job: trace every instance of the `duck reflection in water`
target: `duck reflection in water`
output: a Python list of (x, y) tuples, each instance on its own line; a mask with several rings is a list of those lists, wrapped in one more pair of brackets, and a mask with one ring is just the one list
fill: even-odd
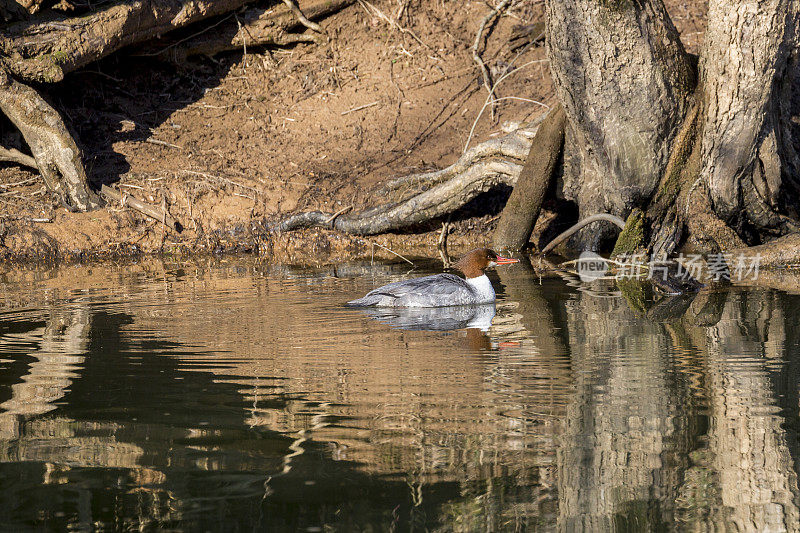
[(473, 350), (480, 351), (492, 349), (491, 342), (487, 334), (496, 313), (495, 303), (480, 305), (467, 306), (404, 308), (363, 308), (362, 312), (368, 316), (392, 327), (405, 330), (424, 331), (443, 331), (466, 330), (466, 347)]

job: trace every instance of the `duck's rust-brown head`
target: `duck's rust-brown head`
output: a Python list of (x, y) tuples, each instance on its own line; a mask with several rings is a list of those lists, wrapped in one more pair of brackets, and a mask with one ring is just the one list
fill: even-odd
[(487, 248), (480, 248), (471, 251), (464, 255), (454, 266), (464, 274), (467, 279), (482, 276), (487, 268), (500, 265), (516, 263), (520, 260), (501, 256), (492, 250)]

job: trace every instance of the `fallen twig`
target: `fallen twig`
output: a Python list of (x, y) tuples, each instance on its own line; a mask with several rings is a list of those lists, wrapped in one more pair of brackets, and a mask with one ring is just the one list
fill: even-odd
[(341, 113), (342, 116), (358, 111), (375, 106), (380, 102), (378, 101), (374, 101), (374, 102), (356, 107)]
[(202, 29), (202, 30), (183, 39), (177, 41), (152, 53), (146, 53), (134, 54), (135, 56), (146, 57), (150, 57), (159, 55), (183, 43), (201, 35), (215, 28), (234, 16), (232, 13), (212, 25)]
[[(527, 62), (515, 69), (509, 71), (499, 78), (497, 80), (491, 88), (483, 105), (472, 125), (471, 129), (464, 147), (463, 151), (465, 154), (469, 147), (478, 123), (486, 108), (488, 106), (501, 99), (494, 99), (494, 94), (500, 83), (516, 72), (529, 65), (549, 61), (545, 59), (546, 60), (534, 60)], [(549, 106), (543, 103), (533, 100), (528, 100), (531, 102), (544, 107), (549, 110)], [(517, 99), (521, 97), (503, 97), (507, 99)]]
[(413, 266), (415, 266), (413, 262), (404, 256), (392, 250), (387, 247), (375, 242), (367, 241), (372, 245), (373, 249), (373, 258), (374, 256), (374, 247), (377, 246), (391, 253), (407, 262)]
[(243, 189), (252, 191), (258, 195), (260, 195), (263, 193), (259, 189), (241, 184), (231, 179), (199, 171), (189, 170), (183, 170), (180, 172), (187, 174), (199, 176), (209, 179), (225, 182)]
[(349, 205), (345, 207), (334, 213), (326, 220), (326, 224), (329, 224), (334, 220), (340, 215), (349, 210), (353, 208), (353, 205)]
[(105, 184), (101, 186), (100, 194), (111, 201), (120, 203), (123, 207), (127, 206), (147, 216), (156, 220), (180, 233), (183, 230), (183, 226), (163, 209), (150, 205), (135, 198), (110, 187)]
[(301, 24), (302, 24), (307, 28), (313, 31), (321, 34), (325, 34), (325, 33), (321, 26), (309, 20), (298, 7), (293, 0), (283, 0), (285, 4), (289, 7), (292, 12)]
[(8, 189), (13, 187), (25, 185), (33, 182), (37, 180), (36, 176), (35, 178), (29, 178), (21, 181), (10, 183), (4, 184), (0, 184), (0, 188)]
[[(503, 0), (500, 4), (493, 9), (490, 13), (485, 16), (477, 32), (475, 40), (471, 49), (473, 59), (478, 65), (481, 70), (484, 84), (491, 98), (494, 89), (489, 71), (482, 59), (478, 50), (485, 27), (489, 23), (514, 0)], [(492, 119), (494, 119), (494, 102), (491, 106)]]
[(451, 216), (448, 216), (448, 219), (443, 223), (437, 246), (444, 268), (450, 268), (451, 262), (447, 248), (447, 243), (450, 227)]
[(145, 142), (156, 145), (169, 147), (172, 148), (179, 149), (183, 149), (180, 146), (170, 143), (156, 139), (150, 138), (146, 138)]
[(421, 45), (433, 52), (433, 49), (419, 38), (414, 32), (399, 25), (397, 21), (391, 19), (379, 9), (366, 0), (358, 0), (359, 4), (368, 12), (366, 13), (375, 15), (382, 19), (402, 33), (405, 33), (409, 35)]
[(40, 218), (21, 215), (0, 215), (0, 218), (7, 220), (18, 220), (35, 223), (52, 223), (54, 219), (50, 218)]

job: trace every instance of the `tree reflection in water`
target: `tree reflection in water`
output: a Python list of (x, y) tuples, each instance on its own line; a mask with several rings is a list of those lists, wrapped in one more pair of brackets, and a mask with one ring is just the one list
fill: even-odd
[[(8, 309), (0, 318), (0, 529), (134, 528), (298, 530), (328, 526), (335, 529), (544, 530), (577, 531), (688, 529), (697, 530), (800, 531), (797, 471), (799, 296), (766, 289), (731, 289), (690, 298), (655, 300), (635, 286), (619, 292), (578, 290), (559, 279), (540, 279), (529, 264), (513, 265), (498, 273), (503, 287), (496, 307), (418, 311), (344, 309), (339, 304), (368, 288), (365, 271), (385, 283), (401, 273), (360, 264), (311, 271), (237, 263), (174, 268), (149, 266), (54, 272), (33, 284), (44, 289), (91, 278), (93, 290)], [(6, 301), (25, 299), (31, 286), (5, 281)]]

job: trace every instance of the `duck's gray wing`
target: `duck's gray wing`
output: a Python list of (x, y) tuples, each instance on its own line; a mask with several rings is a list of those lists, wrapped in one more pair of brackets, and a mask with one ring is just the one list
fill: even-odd
[(363, 297), (347, 303), (353, 306), (384, 306), (407, 307), (431, 307), (455, 305), (460, 305), (467, 303), (472, 294), (472, 288), (461, 278), (451, 274), (439, 274), (391, 283), (373, 290)]

